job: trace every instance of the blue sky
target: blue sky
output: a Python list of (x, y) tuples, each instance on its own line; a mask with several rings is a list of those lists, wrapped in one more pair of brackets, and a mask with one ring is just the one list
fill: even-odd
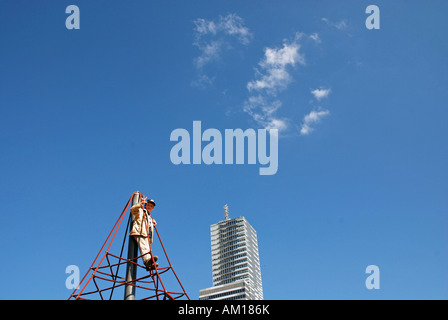
[[(0, 299), (67, 299), (71, 292), (65, 286), (67, 265), (78, 265), (83, 275), (92, 262), (132, 193), (137, 190), (157, 201), (154, 217), (173, 266), (191, 298), (198, 299), (198, 290), (212, 286), (209, 226), (223, 219), (223, 205), (228, 203), (230, 218), (244, 216), (258, 232), (264, 299), (448, 299), (447, 170), (447, 54), (445, 1), (179, 1), (0, 1), (0, 141), (1, 231)], [(170, 132), (181, 127), (191, 132), (195, 120), (202, 122), (202, 129), (279, 128), (278, 173), (268, 176), (258, 175), (259, 164), (226, 165), (174, 165), (170, 159)], [(380, 7), (380, 30), (367, 30), (365, 8), (372, 3)], [(65, 8), (73, 3), (80, 8), (80, 30), (67, 30)], [(367, 265), (377, 265), (380, 270), (380, 290), (368, 290), (365, 285)]]

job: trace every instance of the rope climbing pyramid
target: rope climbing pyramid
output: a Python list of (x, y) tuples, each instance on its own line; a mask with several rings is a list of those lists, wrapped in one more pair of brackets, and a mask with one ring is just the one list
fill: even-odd
[[(139, 192), (134, 192), (130, 198), (93, 262), (87, 272), (69, 298), (76, 300), (115, 300), (119, 299), (130, 300), (167, 300), (190, 299), (174, 270), (169, 259), (156, 226), (151, 224), (152, 219), (151, 212), (143, 208), (140, 212), (150, 225), (145, 236), (151, 254), (142, 254), (135, 238), (129, 234), (135, 220), (141, 223), (131, 212), (128, 216), (128, 221), (121, 248), (114, 241), (117, 237), (121, 225), (131, 206), (139, 205), (147, 199)], [(145, 265), (142, 258), (151, 256), (151, 261)], [(123, 257), (126, 241), (128, 249), (127, 257)], [(168, 287), (177, 291), (169, 291)], [(154, 251), (159, 257), (152, 254)]]

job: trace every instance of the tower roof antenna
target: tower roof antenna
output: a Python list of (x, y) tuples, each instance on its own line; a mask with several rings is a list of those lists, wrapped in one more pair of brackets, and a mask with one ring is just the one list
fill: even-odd
[(229, 220), (228, 211), (228, 206), (226, 203), (224, 206), (224, 210), (225, 220)]

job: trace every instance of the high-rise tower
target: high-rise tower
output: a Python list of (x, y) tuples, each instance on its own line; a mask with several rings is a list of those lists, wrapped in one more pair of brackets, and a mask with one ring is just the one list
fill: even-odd
[(228, 208), (226, 204), (223, 211), (226, 219), (210, 226), (211, 236), (212, 264), (213, 287), (200, 290), (199, 295), (199, 300), (263, 300), (263, 295), (257, 237), (256, 232), (244, 217), (240, 217), (233, 219), (229, 219), (228, 214)]

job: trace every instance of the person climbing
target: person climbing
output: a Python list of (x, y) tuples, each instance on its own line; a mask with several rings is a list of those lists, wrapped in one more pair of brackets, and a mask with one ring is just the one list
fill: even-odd
[(159, 265), (155, 263), (158, 259), (157, 255), (152, 258), (152, 252), (149, 245), (153, 243), (153, 236), (154, 226), (156, 225), (156, 221), (152, 219), (149, 213), (153, 210), (156, 204), (155, 204), (154, 200), (147, 200), (145, 198), (140, 202), (131, 207), (132, 221), (132, 227), (130, 234), (135, 240), (139, 248), (142, 258), (143, 262), (145, 266), (148, 271), (155, 269)]

